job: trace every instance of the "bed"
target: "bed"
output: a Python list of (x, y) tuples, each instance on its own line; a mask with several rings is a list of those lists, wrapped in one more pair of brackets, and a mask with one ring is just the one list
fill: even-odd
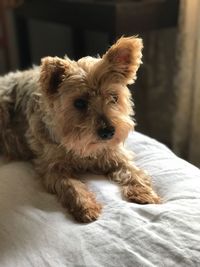
[(126, 145), (136, 153), (135, 159), (139, 167), (146, 169), (152, 176), (154, 188), (163, 199), (163, 204), (157, 205), (140, 205), (127, 202), (122, 199), (118, 186), (108, 181), (104, 177), (95, 175), (88, 175), (87, 183), (91, 190), (95, 191), (98, 200), (103, 203), (103, 211), (98, 221), (88, 224), (81, 224), (74, 221), (60, 205), (54, 196), (45, 192), (38, 179), (31, 165), (24, 162), (15, 162), (7, 163), (0, 159), (0, 266), (5, 267), (62, 267), (66, 266), (109, 267), (148, 267), (155, 266), (159, 267), (178, 266), (185, 267), (200, 266), (200, 170), (192, 165), (175, 156), (168, 148), (154, 140), (141, 134), (135, 132), (130, 134)]

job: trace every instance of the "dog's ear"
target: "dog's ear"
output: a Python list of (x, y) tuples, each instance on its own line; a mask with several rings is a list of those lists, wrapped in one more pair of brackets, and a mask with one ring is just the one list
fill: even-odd
[(142, 62), (141, 60), (142, 56), (142, 50), (143, 46), (142, 39), (132, 36), (134, 37), (123, 37), (121, 38), (113, 45), (111, 47), (102, 58), (104, 62), (108, 64), (108, 69), (109, 75), (114, 75), (112, 78), (119, 82), (123, 82), (127, 84), (129, 84), (133, 83), (136, 78), (136, 73), (139, 67)]
[(41, 87), (44, 92), (49, 95), (52, 95), (58, 92), (58, 90), (66, 76), (69, 69), (69, 63), (66, 59), (62, 59), (57, 57), (46, 57), (41, 60), (40, 79), (39, 79)]

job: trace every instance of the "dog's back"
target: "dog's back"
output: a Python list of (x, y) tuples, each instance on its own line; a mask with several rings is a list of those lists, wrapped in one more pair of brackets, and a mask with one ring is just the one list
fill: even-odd
[(10, 73), (0, 78), (0, 152), (9, 157), (9, 158), (26, 159), (32, 157), (31, 152), (28, 148), (26, 142), (25, 135), (28, 125), (26, 114), (26, 111), (30, 101), (33, 101), (33, 94), (36, 90), (38, 86), (38, 80), (39, 68), (35, 68), (30, 70), (22, 72), (18, 71), (19, 72)]

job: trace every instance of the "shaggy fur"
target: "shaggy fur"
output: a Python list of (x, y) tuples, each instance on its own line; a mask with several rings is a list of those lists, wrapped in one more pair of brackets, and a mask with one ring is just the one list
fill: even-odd
[(39, 176), (40, 176), (49, 192), (55, 193), (62, 204), (78, 221), (89, 222), (98, 218), (102, 207), (95, 199), (94, 194), (89, 191), (79, 178), (79, 174), (87, 172), (100, 173), (121, 185), (122, 193), (126, 199), (140, 204), (153, 203), (159, 203), (159, 198), (152, 188), (148, 174), (134, 165), (130, 153), (123, 148), (123, 143), (134, 126), (133, 117), (133, 105), (127, 85), (134, 82), (142, 57), (141, 51), (143, 46), (141, 39), (134, 37), (120, 38), (101, 58), (84, 57), (77, 61), (73, 61), (68, 58), (48, 57), (42, 59), (41, 67), (36, 67), (28, 71), (11, 73), (0, 78), (0, 136), (1, 152), (11, 159), (32, 159)]

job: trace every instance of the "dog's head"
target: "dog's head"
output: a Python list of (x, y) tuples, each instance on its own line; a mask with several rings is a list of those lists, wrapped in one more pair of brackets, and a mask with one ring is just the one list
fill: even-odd
[(96, 154), (106, 148), (116, 146), (125, 140), (130, 130), (133, 129), (134, 123), (132, 118), (133, 112), (133, 105), (127, 85), (133, 83), (136, 78), (136, 73), (141, 62), (142, 39), (134, 37), (129, 37), (125, 38), (121, 38), (100, 58), (84, 57), (77, 61), (73, 61), (68, 58), (62, 59), (55, 57), (47, 57), (42, 60), (40, 82), (42, 94), (48, 106), (48, 112), (50, 112), (55, 126), (53, 130), (56, 137), (60, 144), (64, 146), (69, 150), (83, 157)]

